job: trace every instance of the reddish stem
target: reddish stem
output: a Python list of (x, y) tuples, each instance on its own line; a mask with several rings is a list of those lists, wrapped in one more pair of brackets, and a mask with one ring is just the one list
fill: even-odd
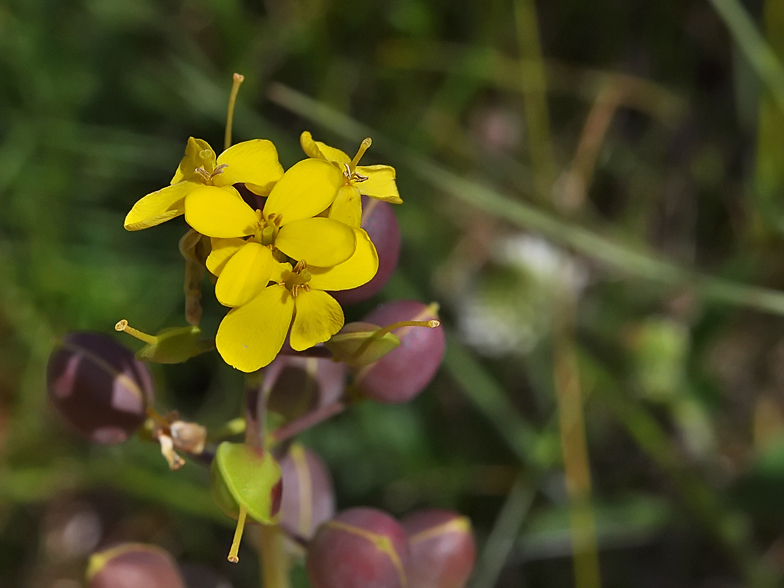
[(277, 443), (290, 438), (338, 414), (347, 408), (348, 404), (338, 400), (337, 402), (321, 407), (277, 429), (271, 434), (273, 442)]

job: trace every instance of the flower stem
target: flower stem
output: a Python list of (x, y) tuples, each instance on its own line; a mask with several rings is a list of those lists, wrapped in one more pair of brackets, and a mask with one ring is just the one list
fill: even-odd
[(343, 411), (347, 406), (347, 402), (339, 401), (319, 408), (275, 430), (271, 435), (271, 441), (276, 444), (282, 441), (290, 438), (310, 428), (315, 425), (328, 419)]
[(233, 75), (233, 83), (229, 99), (226, 125), (224, 139), (224, 150), (228, 149), (231, 145), (232, 141), (232, 134), (233, 120), (236, 100), (240, 85), (244, 80), (244, 76), (235, 72)]
[(564, 301), (562, 310), (556, 319), (554, 338), (554, 379), (567, 492), (569, 499), (575, 582), (576, 588), (600, 588), (600, 574), (595, 519), (591, 504), (591, 482), (579, 371), (574, 345), (573, 322), (573, 301)]
[[(265, 525), (261, 524), (257, 526), (258, 547), (263, 588), (290, 588), (289, 567), (289, 559), (284, 549), (281, 532), (277, 525)], [(261, 371), (247, 375), (245, 386), (246, 401), (245, 405), (246, 417), (245, 442), (249, 445), (265, 450), (265, 440), (266, 398), (262, 389), (263, 377)]]

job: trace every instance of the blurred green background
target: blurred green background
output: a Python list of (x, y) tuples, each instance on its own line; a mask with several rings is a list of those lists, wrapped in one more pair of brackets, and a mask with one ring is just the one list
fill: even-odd
[[(183, 264), (176, 245), (185, 228), (182, 219), (135, 235), (122, 230), (122, 218), (139, 197), (168, 183), (191, 134), (220, 147), (232, 72), (245, 74), (235, 121), (234, 139), (272, 138), (286, 168), (303, 157), (297, 142), (301, 130), (352, 153), (367, 134), (375, 143), (362, 162), (395, 165), (404, 205), (396, 209), (404, 238), (400, 267), (382, 296), (346, 313), (355, 320), (384, 298), (406, 297), (440, 302), (449, 341), (444, 367), (428, 390), (407, 406), (364, 404), (308, 433), (304, 440), (325, 457), (335, 478), (339, 506), (374, 505), (400, 515), (434, 505), (462, 511), (474, 522), (480, 557), (471, 588), (561, 586), (601, 586), (776, 586), (784, 579), (784, 289), (784, 45), (784, 4), (771, 0), (603, 0), (585, 1), (305, 0), (3, 0), (0, 8), (0, 587), (80, 587), (87, 555), (97, 546), (121, 539), (162, 544), (182, 562), (213, 566), (240, 588), (260, 585), (251, 555), (237, 567), (224, 562), (233, 527), (211, 504), (204, 470), (193, 464), (169, 474), (155, 446), (136, 440), (115, 448), (93, 448), (63, 428), (45, 402), (45, 364), (55, 338), (72, 329), (110, 331), (121, 317), (145, 332), (183, 323)], [(239, 414), (242, 378), (212, 354), (179, 366), (156, 367), (158, 410), (172, 408), (212, 428)], [(205, 287), (205, 329), (215, 330), (222, 311)], [(308, 585), (299, 567), (295, 585)]]

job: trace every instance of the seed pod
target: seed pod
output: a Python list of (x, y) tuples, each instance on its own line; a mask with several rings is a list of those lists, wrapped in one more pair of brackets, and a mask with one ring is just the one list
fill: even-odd
[[(442, 327), (430, 328), (406, 326), (392, 330), (402, 343), (371, 365), (363, 367), (356, 373), (355, 384), (368, 397), (379, 402), (390, 403), (407, 402), (422, 392), (432, 379), (440, 366), (445, 350), (445, 337)], [(383, 305), (365, 317), (362, 321), (383, 326), (404, 321), (425, 321), (437, 318), (437, 305), (428, 306), (418, 301), (397, 300)]]
[(65, 335), (52, 352), (47, 369), (47, 387), (50, 400), (61, 416), (81, 434), (94, 442), (108, 445), (124, 441), (142, 425), (146, 417), (146, 408), (153, 396), (153, 385), (151, 376), (146, 366), (135, 359), (134, 354), (108, 336), (100, 333), (77, 332)]
[(310, 540), (319, 526), (334, 516), (335, 510), (335, 499), (331, 477), (325, 464), (317, 454), (298, 443), (293, 443), (286, 454), (279, 461), (282, 477), (283, 488), (280, 511), (280, 526), (291, 535)]
[(405, 518), (401, 523), (408, 536), (411, 556), (408, 568), (409, 588), (463, 588), (469, 578), (475, 563), (476, 551), (470, 522), (468, 518), (453, 512), (437, 509), (430, 509), (414, 513)]
[(262, 390), (268, 400), (268, 409), (282, 415), (288, 420), (292, 420), (318, 407), (333, 403), (343, 395), (345, 388), (345, 366), (327, 359), (307, 358), (279, 355), (263, 372)]
[(136, 543), (125, 543), (91, 555), (88, 566), (87, 575), (88, 588), (186, 588), (175, 560), (168, 552), (158, 546)]
[(368, 508), (354, 508), (343, 512), (336, 518), (323, 524), (308, 547), (306, 564), (309, 577), (314, 588), (404, 588), (407, 584), (405, 570), (409, 560), (409, 547), (404, 531), (394, 518), (379, 510)]
[(397, 266), (399, 257), (401, 240), (399, 225), (391, 204), (363, 196), (362, 201), (363, 210), (361, 226), (368, 234), (376, 248), (379, 259), (379, 267), (375, 276), (368, 283), (356, 288), (331, 294), (343, 305), (354, 304), (369, 299), (380, 291), (387, 283)]

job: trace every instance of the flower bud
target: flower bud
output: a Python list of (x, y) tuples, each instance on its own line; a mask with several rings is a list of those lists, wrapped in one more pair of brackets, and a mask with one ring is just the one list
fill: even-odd
[(470, 522), (468, 518), (453, 512), (437, 509), (430, 509), (414, 513), (405, 518), (401, 523), (408, 536), (411, 556), (407, 571), (409, 582), (409, 588), (464, 588), (475, 564), (476, 551)]
[(318, 407), (333, 403), (342, 397), (345, 389), (345, 366), (327, 359), (308, 358), (280, 355), (264, 369), (262, 389), (268, 400), (268, 409), (282, 415), (288, 420), (293, 420)]
[(325, 464), (317, 454), (298, 443), (293, 443), (286, 454), (279, 461), (281, 469), (283, 488), (280, 511), (280, 525), (289, 534), (308, 540), (312, 538), (318, 526), (334, 516), (335, 508), (335, 500), (331, 477)]
[(91, 555), (88, 566), (87, 575), (88, 588), (186, 588), (179, 569), (173, 557), (165, 550), (156, 546), (137, 543), (125, 543)]
[(409, 560), (409, 549), (405, 532), (393, 517), (379, 510), (368, 508), (354, 508), (343, 512), (334, 519), (323, 524), (308, 547), (306, 564), (309, 577), (314, 588), (404, 588), (407, 584), (405, 570)]
[(397, 266), (401, 241), (399, 225), (391, 204), (363, 196), (362, 201), (363, 210), (361, 226), (368, 234), (376, 248), (379, 259), (379, 267), (375, 276), (367, 283), (359, 287), (349, 290), (330, 293), (343, 305), (354, 304), (369, 299), (380, 291), (387, 283)]
[(100, 333), (78, 332), (65, 335), (52, 352), (47, 369), (47, 387), (49, 399), (61, 416), (81, 434), (94, 442), (105, 444), (114, 444), (124, 441), (142, 425), (146, 417), (146, 408), (153, 396), (153, 385), (151, 376), (146, 366), (135, 359), (134, 354), (108, 336)]
[[(414, 326), (406, 326), (392, 330), (402, 343), (374, 363), (359, 370), (355, 378), (355, 385), (368, 397), (379, 402), (390, 403), (407, 402), (423, 391), (430, 382), (439, 368), (445, 352), (445, 336), (442, 328), (426, 328)], [(383, 305), (365, 317), (362, 321), (383, 326), (406, 321), (425, 321), (437, 318), (437, 305), (428, 306), (418, 301), (397, 300)]]

